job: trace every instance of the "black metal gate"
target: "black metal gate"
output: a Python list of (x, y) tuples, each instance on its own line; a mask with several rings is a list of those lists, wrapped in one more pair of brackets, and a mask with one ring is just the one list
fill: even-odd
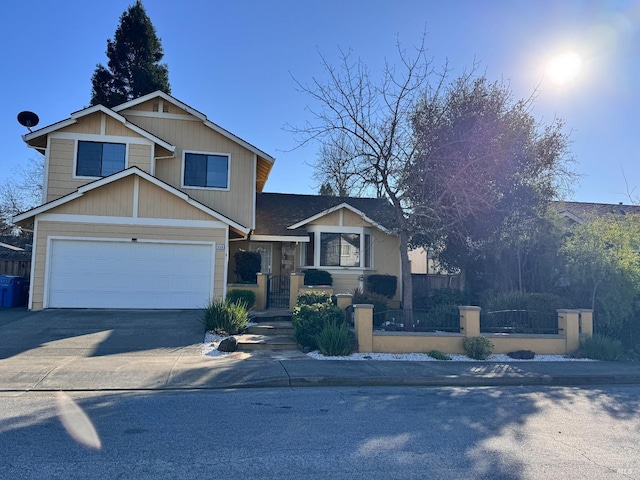
[(269, 277), (267, 292), (267, 308), (289, 308), (290, 290), (290, 280), (289, 276), (274, 275)]

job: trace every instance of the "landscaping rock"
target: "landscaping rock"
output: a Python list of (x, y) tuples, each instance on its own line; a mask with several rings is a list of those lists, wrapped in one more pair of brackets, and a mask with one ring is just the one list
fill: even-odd
[(237, 340), (234, 336), (226, 338), (225, 339), (221, 341), (217, 349), (218, 351), (225, 352), (234, 352), (237, 350), (238, 346)]
[(520, 351), (515, 351), (507, 353), (507, 355), (511, 358), (515, 359), (530, 360), (534, 358), (535, 354), (536, 353), (530, 350), (518, 350)]

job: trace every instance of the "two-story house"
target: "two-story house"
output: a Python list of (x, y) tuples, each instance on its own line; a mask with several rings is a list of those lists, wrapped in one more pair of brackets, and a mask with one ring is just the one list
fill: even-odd
[(243, 249), (262, 252), (264, 273), (286, 274), (310, 267), (329, 269), (338, 280), (336, 292), (361, 286), (363, 276), (371, 272), (400, 274), (398, 244), (384, 200), (357, 199), (261, 193), (276, 159), (208, 120), (203, 114), (165, 93), (155, 92), (112, 108), (97, 105), (75, 112), (69, 118), (24, 135), (25, 142), (46, 156), (42, 205), (13, 218), (20, 228), (34, 230), (29, 308), (35, 310), (46, 308), (199, 308), (211, 298), (224, 298), (228, 282), (234, 280), (233, 252)]

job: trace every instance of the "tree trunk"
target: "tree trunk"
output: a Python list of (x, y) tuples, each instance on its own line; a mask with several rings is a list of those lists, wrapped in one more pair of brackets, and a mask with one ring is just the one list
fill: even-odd
[(399, 238), (400, 236), (400, 252), (402, 279), (402, 295), (404, 323), (404, 329), (408, 331), (413, 331), (413, 292), (411, 271), (409, 257), (408, 258), (409, 240), (408, 233), (405, 228), (401, 228)]

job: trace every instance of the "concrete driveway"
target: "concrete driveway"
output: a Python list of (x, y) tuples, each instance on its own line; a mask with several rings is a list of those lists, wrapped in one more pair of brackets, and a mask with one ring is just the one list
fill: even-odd
[(204, 327), (200, 320), (201, 311), (195, 310), (113, 310), (60, 309), (30, 312), (23, 308), (0, 310), (0, 360), (16, 356), (59, 357), (97, 357), (119, 354), (153, 355), (200, 354), (204, 333)]

